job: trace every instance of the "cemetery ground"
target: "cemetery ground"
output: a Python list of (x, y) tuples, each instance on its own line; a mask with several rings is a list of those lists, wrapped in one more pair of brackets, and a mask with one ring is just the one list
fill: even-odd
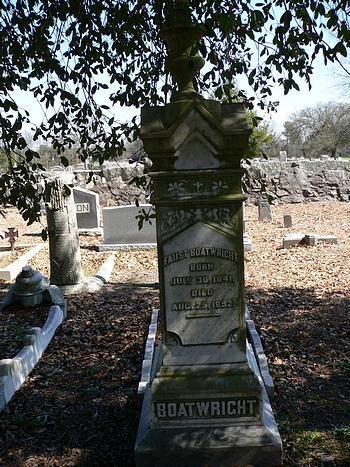
[[(272, 206), (272, 222), (258, 222), (258, 207), (245, 208), (246, 231), (253, 243), (253, 252), (245, 252), (246, 301), (261, 337), (275, 385), (275, 399), (273, 406), (283, 442), (285, 466), (302, 467), (350, 466), (350, 204), (334, 202)], [(59, 328), (41, 359), (23, 385), (0, 415), (0, 465), (24, 467), (38, 466), (111, 467), (134, 467), (133, 451), (140, 411), (136, 396), (147, 330), (152, 309), (158, 307), (156, 251), (122, 252), (118, 251), (110, 282), (97, 292), (66, 297), (68, 317)], [(29, 326), (44, 324), (45, 313), (40, 306), (38, 312), (23, 310), (3, 312), (0, 319), (0, 359), (19, 351), (22, 330)], [(83, 265), (87, 275), (94, 275), (110, 253), (96, 253), (96, 244), (103, 242), (101, 237), (80, 237)], [(337, 236), (338, 244), (319, 243), (314, 246), (296, 245), (287, 250), (281, 249), (283, 236), (288, 233), (311, 233)], [(13, 225), (20, 229), (18, 243), (40, 243), (41, 226), (21, 227), (17, 216), (12, 210), (6, 221), (0, 220), (2, 229)], [(48, 277), (48, 249), (44, 248), (29, 264)], [(292, 214), (292, 228), (284, 228), (283, 218), (285, 214)], [(6, 291), (9, 284), (2, 283), (2, 292)]]

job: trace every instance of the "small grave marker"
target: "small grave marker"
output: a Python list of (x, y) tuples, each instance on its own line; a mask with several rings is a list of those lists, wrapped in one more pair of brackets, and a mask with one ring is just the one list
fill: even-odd
[(292, 216), (290, 215), (285, 215), (284, 218), (284, 226), (285, 228), (289, 228), (292, 227)]
[(280, 151), (279, 156), (279, 161), (282, 162), (287, 162), (287, 152), (285, 151)]
[(258, 198), (259, 216), (258, 221), (261, 222), (266, 221), (270, 221), (272, 220), (271, 213), (271, 206), (270, 206), (267, 194), (263, 194)]
[(11, 246), (11, 253), (15, 252), (14, 251), (14, 246), (16, 239), (17, 237), (18, 239), (18, 230), (14, 230), (16, 229), (13, 227), (8, 229), (8, 232), (4, 232), (5, 234), (5, 238), (8, 238), (9, 242)]

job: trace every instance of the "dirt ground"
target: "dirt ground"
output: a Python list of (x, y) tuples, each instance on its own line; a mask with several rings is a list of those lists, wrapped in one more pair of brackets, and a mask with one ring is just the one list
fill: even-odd
[[(350, 328), (350, 204), (336, 202), (272, 206), (272, 222), (258, 222), (258, 207), (245, 207), (246, 231), (253, 244), (253, 251), (245, 253), (246, 302), (262, 339), (275, 385), (275, 399), (273, 406), (283, 442), (285, 466), (323, 467), (327, 466), (350, 467), (350, 350), (349, 346)], [(152, 309), (159, 306), (157, 283), (157, 256), (155, 251), (142, 252), (117, 252), (115, 266), (110, 282), (99, 293), (79, 295), (67, 298), (68, 319), (61, 325), (37, 366), (0, 416), (0, 465), (15, 466), (134, 467), (133, 450), (140, 411), (136, 398), (146, 334)], [(286, 250), (280, 248), (285, 233), (311, 233), (337, 236), (337, 243), (320, 243), (315, 246), (298, 245)], [(93, 275), (108, 254), (96, 252), (95, 247), (103, 238), (80, 237), (83, 265)], [(0, 225), (2, 231), (11, 226), (17, 227), (20, 234), (17, 244), (40, 242), (41, 225), (23, 227), (13, 211)], [(32, 267), (49, 276), (47, 247), (31, 261)], [(4, 314), (0, 323), (0, 337), (15, 319), (15, 310), (7, 322)], [(33, 318), (18, 313), (17, 328), (24, 328)], [(284, 214), (292, 215), (292, 228), (284, 228)], [(7, 240), (0, 240), (0, 246), (7, 244)], [(8, 283), (0, 286), (6, 291)]]

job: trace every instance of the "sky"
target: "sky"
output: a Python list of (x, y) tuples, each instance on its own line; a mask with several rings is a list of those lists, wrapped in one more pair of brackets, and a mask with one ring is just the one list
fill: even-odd
[(283, 88), (275, 88), (271, 100), (280, 102), (277, 113), (275, 111), (265, 118), (274, 122), (276, 129), (282, 131), (284, 122), (294, 113), (306, 107), (313, 107), (320, 103), (326, 103), (331, 101), (340, 102), (345, 102), (349, 101), (349, 97), (345, 95), (340, 95), (340, 91), (337, 88), (337, 83), (339, 86), (339, 80), (333, 72), (331, 67), (325, 66), (321, 58), (316, 61), (314, 73), (311, 79), (312, 89), (309, 91), (307, 84), (298, 80), (300, 91), (291, 90), (285, 97), (283, 92)]
[[(331, 70), (331, 67), (325, 67), (320, 56), (315, 65), (314, 73), (312, 77), (312, 88), (310, 92), (305, 82), (299, 81), (300, 91), (292, 90), (285, 96), (283, 92), (283, 88), (276, 86), (273, 90), (273, 94), (271, 100), (280, 102), (277, 112), (264, 115), (258, 107), (257, 109), (258, 115), (271, 122), (274, 129), (278, 132), (282, 132), (284, 122), (294, 113), (306, 107), (312, 107), (318, 104), (332, 101), (345, 102), (350, 99), (345, 95), (340, 95), (339, 89), (336, 90), (337, 78)], [(30, 111), (33, 122), (37, 124), (41, 123), (42, 111), (39, 105), (33, 97), (28, 93), (21, 92), (15, 96), (21, 107)], [(141, 109), (114, 106), (112, 110), (115, 115), (117, 120), (124, 121), (129, 120), (136, 115), (140, 115)], [(238, 80), (238, 85), (243, 87), (243, 83), (241, 84)], [(103, 92), (109, 93), (113, 91), (108, 90)], [(25, 130), (30, 131), (29, 126)]]

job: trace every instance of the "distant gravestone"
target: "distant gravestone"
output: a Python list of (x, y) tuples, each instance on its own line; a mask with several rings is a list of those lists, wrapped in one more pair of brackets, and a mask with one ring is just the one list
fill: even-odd
[(141, 210), (145, 210), (147, 213), (152, 207), (152, 205), (144, 205), (129, 205), (114, 207), (107, 207), (102, 209), (104, 238), (104, 243), (101, 247), (101, 249), (109, 249), (106, 247), (113, 245), (117, 246), (124, 245), (147, 245), (152, 244), (155, 248), (156, 244), (156, 234), (155, 219), (151, 224), (145, 220), (142, 229), (139, 229), (137, 216), (139, 215)]
[(280, 151), (279, 156), (279, 161), (282, 162), (287, 162), (287, 152), (285, 151)]
[(73, 192), (74, 200), (76, 211), (78, 226), (79, 229), (94, 229), (99, 228), (100, 224), (100, 216), (99, 195), (93, 192), (79, 187), (74, 187)]
[(285, 215), (284, 218), (284, 226), (285, 228), (289, 228), (292, 227), (292, 216), (290, 215)]
[(268, 200), (268, 195), (264, 194), (259, 197), (258, 202), (259, 212), (259, 216), (258, 220), (259, 222), (270, 221), (272, 220), (271, 211), (271, 207)]

